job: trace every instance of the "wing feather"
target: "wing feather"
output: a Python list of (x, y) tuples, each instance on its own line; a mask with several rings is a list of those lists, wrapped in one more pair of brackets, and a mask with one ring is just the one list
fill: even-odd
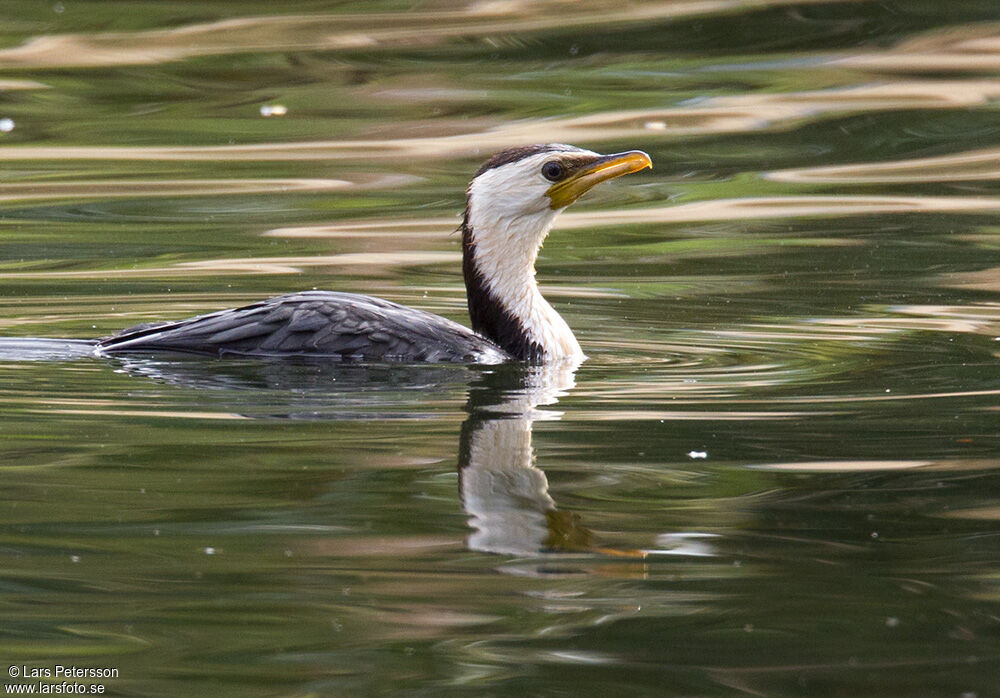
[(368, 296), (344, 293), (313, 291), (282, 296), (247, 306), (160, 325), (135, 327), (100, 342), (99, 351), (103, 353), (170, 351), (215, 355), (271, 356), (306, 355), (377, 360), (491, 362), (507, 360), (509, 356), (491, 342), (456, 323), (432, 314)]

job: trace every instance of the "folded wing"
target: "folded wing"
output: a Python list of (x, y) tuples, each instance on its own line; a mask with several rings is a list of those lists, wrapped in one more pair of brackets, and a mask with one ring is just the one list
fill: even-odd
[(340, 359), (457, 362), (496, 362), (509, 360), (509, 356), (490, 341), (458, 324), (430, 313), (369, 296), (339, 292), (312, 291), (281, 296), (239, 308), (216, 312), (173, 323), (134, 327), (100, 341), (96, 350), (102, 354), (169, 351), (216, 356), (307, 356)]

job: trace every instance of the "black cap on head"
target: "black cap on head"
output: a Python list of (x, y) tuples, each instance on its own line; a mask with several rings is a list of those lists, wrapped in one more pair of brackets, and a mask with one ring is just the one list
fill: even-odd
[(560, 144), (535, 144), (531, 145), (510, 148), (497, 153), (485, 162), (474, 174), (474, 178), (491, 169), (515, 162), (527, 157), (546, 152), (570, 151), (578, 149), (571, 146)]

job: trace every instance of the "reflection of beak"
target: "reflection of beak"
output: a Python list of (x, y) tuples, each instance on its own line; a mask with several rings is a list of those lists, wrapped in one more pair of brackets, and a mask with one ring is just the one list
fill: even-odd
[(594, 186), (604, 181), (653, 166), (650, 157), (642, 151), (629, 151), (603, 156), (565, 179), (552, 185), (545, 193), (551, 200), (550, 209), (560, 209), (569, 205)]

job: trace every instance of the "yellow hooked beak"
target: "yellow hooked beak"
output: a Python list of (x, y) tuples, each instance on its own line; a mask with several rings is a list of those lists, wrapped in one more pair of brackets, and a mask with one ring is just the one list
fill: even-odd
[(607, 180), (652, 167), (652, 161), (646, 153), (641, 151), (629, 151), (604, 156), (575, 172), (564, 180), (554, 183), (545, 193), (550, 199), (550, 209), (561, 209), (571, 204), (586, 192), (596, 185)]

